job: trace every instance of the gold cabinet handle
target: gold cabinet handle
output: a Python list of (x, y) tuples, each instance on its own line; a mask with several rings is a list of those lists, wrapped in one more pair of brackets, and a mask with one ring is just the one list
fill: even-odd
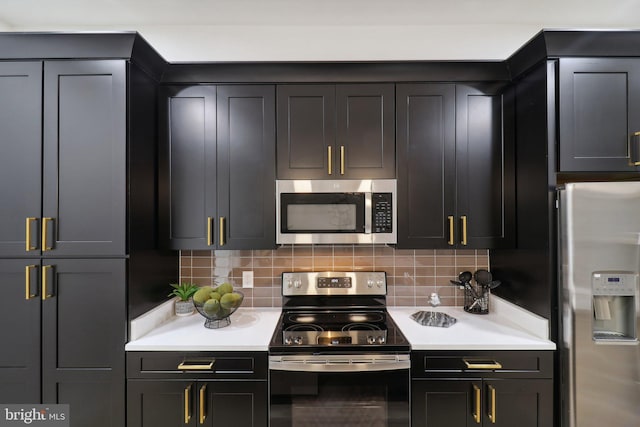
[(327, 149), (327, 169), (328, 175), (332, 175), (332, 146), (328, 146)]
[(340, 174), (343, 175), (345, 174), (345, 148), (344, 146), (340, 146)]
[(501, 369), (502, 365), (498, 362), (494, 360), (475, 360), (463, 359), (463, 361), (466, 365), (467, 369), (483, 369), (487, 370), (492, 369)]
[(449, 231), (449, 236), (448, 245), (453, 246), (455, 242), (454, 241), (454, 217), (452, 216), (448, 216), (447, 219), (448, 219)]
[(213, 245), (213, 238), (212, 234), (213, 222), (214, 218), (212, 217), (207, 217), (207, 245), (209, 246)]
[(52, 267), (51, 265), (43, 265), (42, 268), (42, 299), (43, 301), (53, 296), (53, 294), (49, 294), (48, 291), (48, 279), (47, 281), (48, 275), (48, 271), (53, 268)]
[(212, 370), (215, 362), (215, 358), (208, 363), (199, 361), (195, 362), (184, 361), (178, 365), (177, 369), (180, 370), (208, 370), (208, 371)]
[(475, 384), (473, 384), (474, 398), (474, 409), (473, 416), (476, 423), (479, 424), (481, 423), (481, 391), (479, 387)]
[(47, 245), (47, 240), (48, 228), (47, 224), (50, 222), (53, 222), (53, 218), (49, 217), (44, 217), (42, 220), (42, 230), (41, 243), (42, 251), (45, 251), (53, 249), (53, 247)]
[(640, 166), (640, 132), (634, 132), (629, 139), (629, 144), (628, 151), (629, 161), (630, 165), (635, 166)]
[(37, 268), (37, 266), (35, 265), (28, 265), (26, 266), (25, 267), (25, 300), (29, 300), (37, 296), (37, 294), (31, 294), (31, 270)]
[(189, 424), (191, 418), (190, 407), (190, 394), (191, 384), (184, 389), (184, 424)]
[(199, 423), (203, 425), (206, 418), (205, 408), (206, 390), (206, 384), (200, 388), (199, 397)]
[(25, 231), (26, 236), (25, 238), (26, 252), (38, 249), (37, 245), (31, 245), (32, 237), (31, 232), (32, 226), (31, 228), (32, 223), (37, 221), (37, 217), (28, 217), (26, 218)]
[(226, 242), (225, 241), (225, 217), (220, 217), (219, 220), (219, 246), (224, 246)]
[(467, 217), (468, 216), (464, 215), (462, 217), (461, 215), (462, 229), (462, 237), (461, 244), (466, 246), (467, 244)]
[(491, 423), (496, 423), (497, 416), (496, 409), (496, 390), (492, 385), (488, 385), (489, 392), (490, 396), (490, 413), (488, 414), (489, 420), (490, 418)]

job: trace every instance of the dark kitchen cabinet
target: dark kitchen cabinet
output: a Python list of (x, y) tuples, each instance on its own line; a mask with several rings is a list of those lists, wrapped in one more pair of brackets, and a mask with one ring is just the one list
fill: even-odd
[[(28, 250), (29, 244), (39, 249), (39, 230), (38, 225), (41, 219), (42, 141), (42, 62), (0, 62), (0, 125), (3, 135), (0, 145), (0, 182), (4, 183), (0, 188), (0, 219), (0, 256), (40, 256), (39, 250)], [(25, 227), (34, 227), (31, 242), (27, 242)]]
[(277, 178), (282, 179), (360, 179), (395, 178), (394, 107), (394, 84), (340, 84), (336, 85), (279, 85), (277, 89)]
[(0, 353), (0, 401), (7, 404), (18, 403), (32, 403), (40, 401), (41, 358), (40, 352), (41, 342), (41, 301), (36, 287), (29, 289), (27, 283), (31, 283), (27, 275), (32, 274), (33, 280), (37, 280), (39, 269), (39, 261), (16, 259), (0, 259), (0, 308), (5, 324), (0, 330), (0, 340), (3, 344)]
[(489, 426), (501, 426), (544, 427), (552, 425), (551, 396), (553, 392), (553, 381), (532, 379), (524, 380), (496, 379), (492, 380), (478, 379), (472, 380), (432, 380), (414, 381), (412, 392), (413, 400), (412, 427), (457, 427), (482, 425)]
[(0, 354), (0, 401), (8, 403), (68, 403), (72, 409), (73, 422), (82, 425), (117, 427), (124, 425), (125, 359), (123, 349), (126, 342), (126, 329), (123, 321), (126, 317), (126, 273), (126, 261), (122, 259), (48, 259), (40, 261), (24, 259), (0, 260), (0, 274), (4, 296), (2, 300), (3, 318), (10, 319), (13, 327), (5, 327), (0, 334), (6, 344)]
[(37, 404), (66, 403), (71, 406), (73, 425), (120, 427), (125, 424), (125, 344), (127, 340), (127, 321), (166, 300), (165, 284), (175, 281), (175, 254), (158, 250), (156, 165), (157, 87), (164, 62), (138, 34), (1, 33), (0, 42), (0, 124), (3, 132), (0, 147), (0, 177), (5, 184), (0, 189), (0, 274), (4, 295), (0, 319), (5, 326), (0, 334), (0, 402)]
[(640, 59), (634, 58), (560, 58), (559, 63), (558, 99), (559, 129), (559, 172), (615, 172), (638, 171), (638, 158), (633, 159), (629, 143), (633, 134), (640, 131)]
[[(488, 426), (519, 426), (544, 427), (553, 425), (553, 395), (552, 352), (518, 351), (478, 352), (413, 352), (412, 357), (412, 427), (457, 427), (483, 425)], [(501, 367), (490, 367), (497, 362)]]
[[(195, 353), (155, 352), (146, 353), (132, 352), (128, 354), (128, 426), (133, 427), (190, 425), (197, 426), (203, 425), (213, 427), (233, 425), (244, 426), (267, 427), (268, 421), (267, 353), (239, 352), (203, 352)], [(201, 364), (198, 370), (181, 370), (179, 364)]]
[(441, 84), (399, 84), (396, 91), (398, 186), (398, 248), (493, 248), (513, 245), (515, 220), (514, 203), (514, 183), (509, 178), (513, 172), (513, 148), (510, 124), (512, 103), (508, 93), (502, 93), (501, 88), (483, 85)]
[(161, 139), (160, 166), (166, 176), (161, 181), (162, 192), (167, 195), (161, 214), (161, 229), (169, 233), (162, 238), (171, 249), (242, 249), (273, 248), (275, 244), (275, 101), (274, 86), (265, 85), (245, 86), (202, 86), (191, 87), (164, 87), (161, 96)]
[(35, 256), (121, 256), (125, 254), (126, 230), (126, 163), (127, 155), (125, 62), (120, 60), (87, 61), (8, 62), (0, 64), (0, 121), (6, 132), (0, 162), (4, 182), (13, 182), (0, 190), (1, 200), (15, 200), (15, 203), (3, 203), (3, 220), (0, 226), (0, 255), (24, 257)]
[(220, 427), (225, 426), (267, 426), (268, 417), (266, 403), (268, 399), (266, 383), (255, 382), (219, 381), (155, 381), (137, 380), (129, 381), (128, 392), (130, 405), (128, 423), (129, 427), (171, 427), (180, 425)]

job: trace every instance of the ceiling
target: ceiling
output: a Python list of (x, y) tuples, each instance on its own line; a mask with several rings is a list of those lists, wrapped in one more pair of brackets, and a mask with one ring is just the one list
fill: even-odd
[(173, 62), (224, 61), (385, 60), (489, 60), (506, 58), (543, 28), (637, 29), (640, 4), (639, 0), (55, 0), (2, 0), (0, 11), (0, 31), (138, 31), (167, 60)]

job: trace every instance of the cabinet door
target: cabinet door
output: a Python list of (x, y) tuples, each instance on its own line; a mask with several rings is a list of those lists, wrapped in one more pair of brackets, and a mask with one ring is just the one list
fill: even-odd
[(340, 85), (336, 87), (337, 134), (335, 152), (337, 157), (336, 174), (339, 178), (360, 179), (387, 178), (395, 179), (395, 122), (394, 113), (395, 109), (394, 84), (355, 84), (353, 85)]
[(2, 296), (0, 300), (0, 322), (4, 325), (0, 330), (0, 341), (2, 345), (0, 349), (0, 402), (7, 403), (40, 403), (40, 321), (39, 262), (35, 263), (20, 259), (10, 260), (2, 259), (0, 263), (0, 292)]
[[(0, 256), (14, 256), (27, 257), (40, 255), (39, 230), (41, 211), (41, 167), (42, 151), (41, 147), (42, 135), (42, 62), (2, 62), (0, 66), (0, 128), (2, 132), (0, 143), (0, 187), (0, 218)], [(26, 242), (26, 233), (31, 235), (31, 242)], [(25, 232), (25, 221), (30, 230)]]
[(162, 207), (160, 214), (161, 230), (167, 230), (169, 234), (162, 236), (164, 245), (174, 249), (215, 249), (216, 183), (216, 86), (196, 86), (194, 87), (164, 87), (160, 94), (160, 170), (164, 171), (159, 184)]
[(397, 149), (398, 171), (397, 183), (398, 191), (398, 248), (445, 248), (454, 242), (450, 235), (449, 215), (452, 221), (455, 210), (455, 86), (450, 84), (400, 84), (396, 86), (397, 124)]
[(207, 382), (198, 382), (198, 389), (199, 399), (206, 395), (206, 402), (198, 408), (198, 414), (199, 422), (205, 425), (213, 427), (240, 426), (267, 427), (268, 423), (268, 387), (266, 381), (253, 382), (249, 381), (211, 381)]
[(630, 164), (629, 139), (633, 133), (640, 131), (640, 59), (600, 58), (564, 58), (559, 61), (559, 131), (560, 161), (559, 170), (563, 172), (582, 171), (636, 171), (636, 167)]
[(337, 176), (334, 157), (335, 131), (335, 85), (280, 85), (277, 89), (277, 175), (278, 179), (326, 179)]
[[(196, 403), (196, 383), (191, 381), (129, 380), (127, 386), (127, 427), (170, 427), (203, 425), (198, 423)], [(241, 425), (232, 423), (231, 425)]]
[(126, 62), (119, 61), (51, 61), (44, 64), (43, 181), (43, 231), (46, 227), (46, 246), (41, 249), (52, 256), (71, 255), (85, 256), (98, 255), (124, 255), (126, 239), (127, 150), (126, 117)]
[(484, 425), (500, 427), (500, 426), (509, 427), (515, 426), (522, 427), (544, 427), (553, 425), (553, 381), (549, 379), (492, 379), (484, 381)]
[[(412, 380), (412, 427), (461, 427), (477, 425), (481, 422), (481, 395), (482, 380)], [(515, 426), (520, 424), (511, 424)]]
[(504, 93), (499, 89), (458, 85), (456, 91), (456, 184), (457, 202), (455, 224), (455, 236), (456, 246), (460, 248), (489, 248), (508, 247), (514, 244), (515, 225), (514, 174), (514, 155), (512, 131), (513, 116), (510, 92)]
[(124, 346), (126, 342), (126, 261), (109, 259), (56, 259), (43, 262), (42, 305), (42, 393), (43, 403), (67, 403), (72, 407), (74, 424), (104, 427), (119, 427), (124, 425), (125, 359)]
[(219, 86), (217, 97), (218, 129), (217, 149), (218, 153), (217, 165), (218, 238), (216, 242), (218, 249), (254, 249), (275, 248), (275, 86)]

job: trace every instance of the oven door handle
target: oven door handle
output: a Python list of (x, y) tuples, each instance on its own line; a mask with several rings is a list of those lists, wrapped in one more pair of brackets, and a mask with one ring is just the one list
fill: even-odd
[(269, 369), (273, 370), (307, 372), (364, 372), (385, 371), (410, 369), (410, 355), (379, 356), (363, 355), (358, 357), (348, 356), (330, 355), (332, 356), (269, 356)]

